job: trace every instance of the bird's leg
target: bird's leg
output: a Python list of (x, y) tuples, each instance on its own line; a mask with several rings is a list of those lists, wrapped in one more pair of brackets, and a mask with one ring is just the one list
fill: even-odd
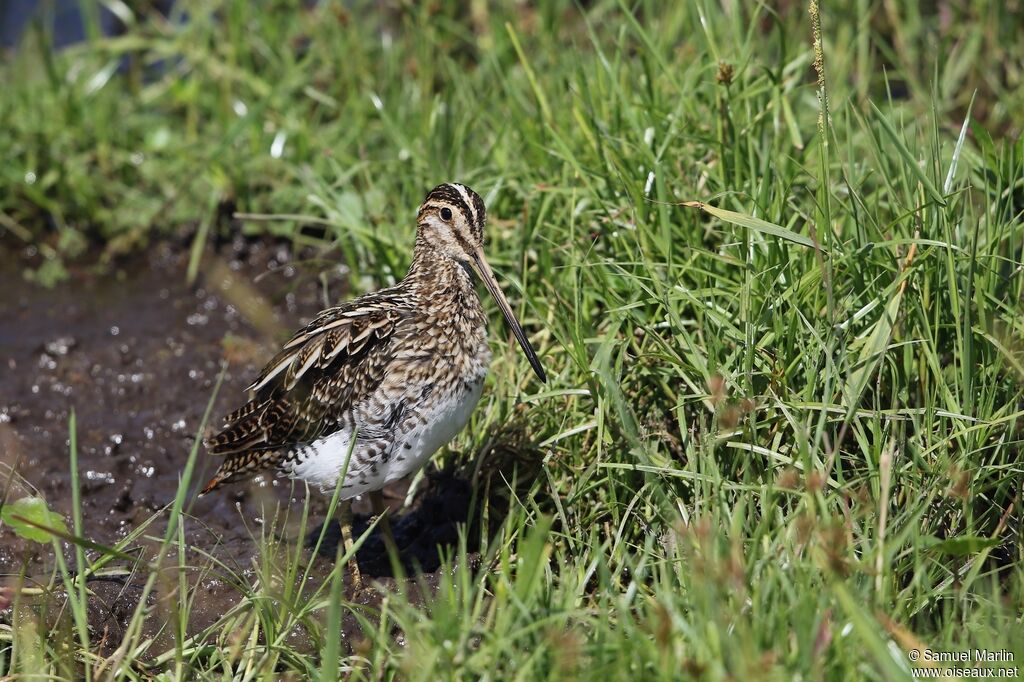
[(397, 558), (398, 554), (397, 545), (394, 538), (390, 524), (389, 517), (389, 511), (384, 499), (383, 492), (379, 490), (369, 493), (373, 514), (380, 517), (380, 526), (384, 541), (385, 547), (389, 554), (394, 554)]
[(346, 555), (350, 555), (349, 561), (352, 574), (352, 583), (353, 591), (358, 591), (362, 589), (362, 577), (360, 572), (356, 555), (353, 551), (352, 524), (353, 517), (352, 515), (351, 500), (344, 500), (339, 502), (339, 523), (342, 537), (344, 552)]

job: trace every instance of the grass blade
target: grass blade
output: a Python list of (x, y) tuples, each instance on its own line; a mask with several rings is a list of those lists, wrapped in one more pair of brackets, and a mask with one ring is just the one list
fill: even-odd
[(935, 202), (941, 206), (946, 206), (945, 198), (925, 172), (918, 161), (907, 147), (903, 139), (893, 125), (874, 102), (870, 104), (883, 130), (890, 141), (905, 162), (903, 167), (912, 171), (925, 189)]
[(725, 222), (766, 234), (806, 247), (828, 253), (823, 246), (811, 238), (797, 233), (773, 223), (748, 215), (724, 209), (718, 208), (706, 203), (697, 201), (685, 201), (680, 205), (699, 209)]

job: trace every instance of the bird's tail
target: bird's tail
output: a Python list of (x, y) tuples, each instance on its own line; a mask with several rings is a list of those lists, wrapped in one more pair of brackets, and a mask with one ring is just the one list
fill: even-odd
[(278, 457), (276, 451), (247, 451), (228, 455), (222, 462), (213, 476), (206, 484), (199, 493), (200, 496), (207, 494), (224, 484), (240, 478), (244, 474), (257, 472), (274, 465)]
[(212, 478), (206, 483), (199, 493), (199, 497), (211, 492), (226, 482), (230, 475), (225, 475), (219, 468)]

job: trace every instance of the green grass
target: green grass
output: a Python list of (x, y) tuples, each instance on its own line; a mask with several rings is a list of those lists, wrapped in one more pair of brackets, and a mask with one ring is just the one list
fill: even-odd
[[(100, 661), (83, 618), (87, 592), (74, 576), (123, 561), (94, 551), (54, 570), (51, 599), (67, 594), (65, 637), (53, 637), (24, 609), (13, 629), (0, 624), (0, 674), (259, 678), (557, 679), (678, 679), (909, 679), (908, 650), (1010, 649), (1024, 666), (1021, 430), (1024, 372), (1022, 247), (1024, 243), (1024, 44), (1019, 40), (1020, 10), (1002, 3), (942, 2), (934, 13), (864, 0), (827, 4), (821, 17), (821, 52), (816, 56), (808, 8), (706, 2), (548, 2), (500, 10), (478, 1), (401, 4), (386, 11), (329, 4), (303, 11), (282, 2), (258, 13), (247, 2), (183, 2), (189, 21), (132, 15), (129, 33), (45, 56), (46, 32), (37, 30), (1, 68), (0, 231), (40, 253), (25, 274), (56, 285), (71, 261), (102, 264), (162, 239), (188, 234), (198, 256), (213, 234), (230, 231), (230, 213), (259, 214), (241, 229), (341, 250), (356, 289), (373, 289), (401, 276), (409, 260), (414, 209), (430, 186), (456, 178), (484, 194), (490, 215), (488, 252), (532, 335), (551, 380), (540, 387), (517, 349), (497, 332), (492, 380), (469, 428), (437, 460), (496, 468), (497, 444), (514, 441), (537, 466), (535, 475), (509, 469), (480, 483), (482, 570), (471, 570), (464, 541), (423, 604), (397, 589), (374, 611), (344, 602), (337, 569), (319, 586), (290, 590), (309, 555), (265, 537), (259, 544), (259, 580), (235, 576), (241, 602), (211, 629), (161, 652), (133, 628), (113, 661)], [(154, 586), (169, 565), (182, 574), (185, 517), (135, 566)], [(350, 611), (362, 619), (362, 640), (337, 642), (337, 624)], [(317, 655), (290, 648), (287, 632), (297, 623), (311, 631)], [(168, 607), (179, 624), (188, 620), (189, 596), (180, 592)], [(74, 516), (74, 533), (89, 537), (88, 520)], [(142, 530), (115, 549), (135, 552)], [(508, 498), (508, 510), (490, 507), (493, 496)]]

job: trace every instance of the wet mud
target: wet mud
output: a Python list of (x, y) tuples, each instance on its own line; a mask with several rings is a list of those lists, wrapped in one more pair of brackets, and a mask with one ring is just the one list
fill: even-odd
[[(187, 254), (184, 249), (161, 245), (132, 265), (105, 274), (73, 273), (72, 280), (50, 291), (24, 281), (24, 254), (0, 250), (0, 492), (7, 501), (38, 493), (71, 524), (72, 504), (69, 421), (75, 412), (83, 537), (111, 547), (145, 526), (144, 532), (124, 549), (151, 557), (167, 526), (167, 514), (212, 395), (221, 382), (211, 411), (211, 423), (244, 400), (244, 390), (279, 344), (330, 300), (345, 298), (345, 272), (338, 268), (325, 274), (323, 261), (304, 267), (284, 246), (238, 239), (216, 254), (207, 254), (196, 285), (186, 285)], [(340, 536), (335, 520), (324, 518), (328, 500), (316, 491), (310, 494), (309, 526), (303, 538), (299, 526), (307, 490), (270, 474), (198, 497), (194, 493), (218, 465), (200, 447), (186, 505), (185, 534), (191, 607), (187, 631), (193, 635), (212, 625), (240, 599), (240, 590), (225, 575), (254, 579), (261, 537), (272, 536), (312, 560), (311, 582), (322, 581), (332, 569)], [(406, 571), (430, 574), (439, 567), (439, 548), (456, 546), (460, 525), (470, 521), (471, 485), (457, 475), (432, 472), (409, 507), (400, 511), (410, 482), (402, 481), (384, 491), (394, 513), (392, 524)], [(90, 580), (90, 626), (94, 637), (116, 647), (142, 593), (147, 574), (114, 572)], [(0, 585), (23, 587), (52, 584), (55, 559), (51, 545), (29, 542), (0, 526)], [(362, 573), (372, 578), (390, 576), (391, 566), (378, 533), (372, 534), (357, 555)], [(168, 638), (160, 609), (161, 587), (158, 581), (152, 614), (144, 629), (149, 636)], [(369, 521), (369, 502), (356, 501), (355, 533), (360, 533)], [(324, 540), (316, 557), (311, 548), (324, 524)], [(231, 571), (212, 570), (210, 556)], [(0, 621), (10, 622), (10, 607), (0, 611)], [(64, 542), (64, 555), (73, 558), (73, 546)]]

